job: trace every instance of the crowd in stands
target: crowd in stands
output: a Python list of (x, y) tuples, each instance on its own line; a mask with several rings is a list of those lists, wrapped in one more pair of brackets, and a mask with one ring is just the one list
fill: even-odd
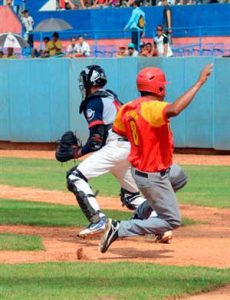
[[(130, 57), (143, 56), (147, 57), (156, 56), (164, 56), (166, 57), (173, 56), (171, 49), (169, 36), (171, 32), (171, 11), (168, 5), (168, 0), (162, 0), (164, 8), (163, 17), (163, 22), (165, 25), (159, 25), (156, 29), (156, 35), (152, 41), (152, 42), (145, 43), (141, 41), (142, 36), (145, 30), (145, 24), (146, 24), (144, 11), (140, 9), (141, 4), (141, 0), (135, 0), (132, 2), (133, 10), (131, 16), (123, 30), (131, 30), (131, 42), (127, 45), (121, 45), (117, 51), (115, 50), (111, 53), (110, 57), (121, 57), (126, 56)], [(43, 45), (38, 49), (34, 47), (34, 20), (27, 9), (21, 10), (22, 0), (21, 3), (17, 2), (12, 3), (20, 6), (16, 9), (20, 14), (21, 21), (24, 29), (24, 38), (28, 45), (28, 48), (32, 50), (27, 56), (44, 58), (51, 57), (65, 57), (74, 58), (95, 56), (102, 50), (98, 49), (94, 49), (94, 51), (90, 51), (90, 45), (85, 41), (83, 36), (72, 37), (68, 46), (64, 48), (59, 36), (58, 32), (54, 32), (51, 38), (47, 36), (43, 38)], [(4, 58), (15, 58), (14, 49), (8, 47), (6, 55), (2, 51), (1, 56)], [(107, 56), (104, 50), (104, 56)]]
[[(28, 57), (35, 58), (48, 58), (59, 57), (74, 58), (89, 57), (93, 57), (97, 56), (98, 52), (102, 52), (99, 45), (97, 49), (92, 50), (88, 42), (85, 40), (83, 36), (75, 37), (75, 36), (71, 38), (68, 44), (64, 47), (58, 33), (54, 32), (51, 38), (47, 36), (43, 37), (43, 42), (41, 46), (37, 48), (33, 47), (29, 55), (25, 55)], [(168, 39), (164, 37), (163, 28), (161, 24), (157, 28), (157, 34), (152, 43), (150, 42), (141, 42), (139, 46), (139, 51), (135, 49), (135, 45), (131, 42), (126, 45), (123, 44), (116, 48), (114, 46), (114, 52), (108, 57), (135, 57), (139, 56), (146, 57), (162, 56), (169, 57), (173, 55)], [(20, 55), (16, 55), (13, 48), (7, 48), (6, 51), (2, 50), (0, 52), (0, 58), (14, 58), (21, 57)], [(107, 56), (105, 51), (103, 56)]]
[(71, 58), (88, 57), (90, 56), (90, 47), (88, 43), (84, 40), (83, 36), (76, 37), (72, 37), (69, 44), (66, 48), (66, 50), (63, 49), (62, 43), (57, 32), (54, 32), (51, 39), (48, 37), (44, 37), (43, 39), (43, 43), (42, 47), (38, 50), (39, 49), (34, 48), (32, 52), (32, 57), (39, 57), (43, 58), (52, 57), (67, 57)]
[[(94, 8), (92, 9), (99, 8), (103, 8), (112, 6), (113, 7), (127, 7), (132, 6), (134, 0), (56, 0), (56, 10), (68, 10), (81, 9)], [(198, 4), (219, 3), (230, 3), (230, 0), (169, 0), (169, 5), (194, 5)], [(20, 11), (24, 10), (26, 6), (26, 0), (0, 0), (0, 5), (7, 5), (12, 6), (16, 14), (20, 14)], [(162, 5), (162, 0), (142, 0), (142, 6), (151, 6)]]
[[(57, 0), (57, 6), (56, 4), (57, 9), (62, 9), (71, 10), (76, 9), (97, 8), (103, 8), (111, 6), (116, 7), (127, 7), (132, 6), (134, 0)], [(198, 4), (219, 3), (229, 3), (230, 1), (228, 0), (169, 0), (169, 4), (172, 5), (194, 5)], [(142, 0), (142, 6), (149, 6), (162, 5), (162, 0)]]
[(0, 59), (3, 58), (13, 59), (17, 58), (16, 54), (14, 52), (14, 48), (10, 47), (9, 46), (6, 50), (6, 54), (3, 50), (0, 50)]

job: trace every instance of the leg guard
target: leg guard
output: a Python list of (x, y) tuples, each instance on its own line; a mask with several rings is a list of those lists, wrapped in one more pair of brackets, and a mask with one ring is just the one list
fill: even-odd
[(97, 203), (95, 197), (89, 185), (87, 180), (84, 176), (77, 168), (76, 166), (68, 171), (66, 176), (67, 182), (67, 186), (68, 190), (74, 193), (76, 197), (78, 203), (82, 211), (88, 220), (92, 223), (96, 223), (100, 220), (99, 211), (92, 206), (92, 201), (95, 201), (97, 205)]
[(123, 188), (121, 188), (120, 191), (120, 199), (122, 203), (122, 206), (126, 206), (127, 208), (131, 210), (135, 210), (139, 205), (145, 201), (146, 200), (142, 197), (141, 197), (139, 192), (135, 193), (130, 192), (126, 190)]

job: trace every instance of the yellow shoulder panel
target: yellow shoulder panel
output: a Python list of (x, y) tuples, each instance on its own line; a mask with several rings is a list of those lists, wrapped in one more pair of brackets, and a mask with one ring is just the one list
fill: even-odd
[(119, 130), (120, 132), (124, 132), (125, 134), (125, 128), (124, 124), (122, 120), (122, 108), (121, 108), (116, 115), (116, 117), (113, 124), (115, 128)]
[(144, 119), (151, 125), (154, 127), (159, 127), (167, 123), (167, 121), (165, 118), (163, 113), (164, 109), (168, 104), (167, 102), (155, 101), (147, 101), (142, 103), (141, 104), (141, 114)]

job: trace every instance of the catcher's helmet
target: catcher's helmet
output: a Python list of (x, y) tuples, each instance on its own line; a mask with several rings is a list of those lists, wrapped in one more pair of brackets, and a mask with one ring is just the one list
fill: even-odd
[(107, 81), (107, 79), (104, 70), (98, 65), (90, 65), (81, 71), (79, 78), (79, 82), (80, 88), (84, 88), (86, 90), (92, 86), (96, 86), (103, 87), (106, 85)]
[(165, 75), (161, 69), (154, 67), (148, 67), (143, 69), (138, 73), (136, 81), (137, 87), (140, 92), (147, 92), (152, 93), (160, 97), (164, 97), (165, 95), (165, 88), (166, 80)]
[(79, 88), (81, 92), (82, 96), (82, 100), (79, 111), (82, 112), (87, 98), (89, 95), (89, 88), (93, 86), (97, 86), (101, 88), (105, 86), (107, 82), (107, 79), (104, 70), (98, 65), (89, 65), (82, 70), (79, 76)]

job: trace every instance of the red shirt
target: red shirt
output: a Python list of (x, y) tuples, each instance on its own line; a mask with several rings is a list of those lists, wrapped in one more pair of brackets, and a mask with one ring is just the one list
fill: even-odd
[(170, 129), (169, 122), (164, 112), (168, 103), (159, 101), (152, 100), (147, 97), (141, 97), (123, 106), (119, 111), (117, 115), (113, 126), (113, 130), (120, 135), (127, 137), (131, 145), (131, 151), (129, 155), (129, 160), (134, 168), (144, 172), (158, 172), (166, 169), (171, 166), (173, 153), (173, 137)]

